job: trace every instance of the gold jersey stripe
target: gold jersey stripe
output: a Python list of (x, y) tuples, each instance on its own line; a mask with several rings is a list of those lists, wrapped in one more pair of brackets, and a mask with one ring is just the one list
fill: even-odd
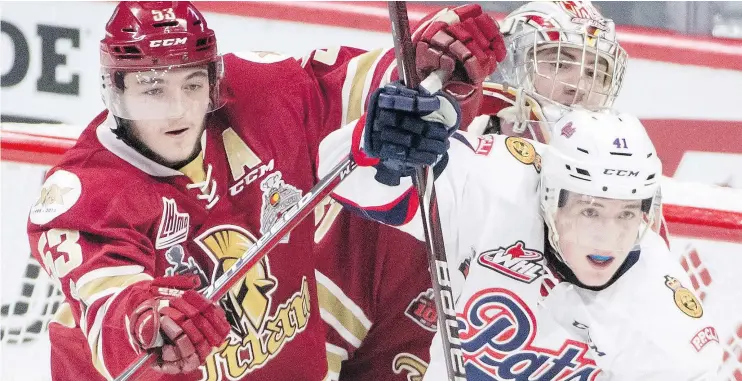
[(154, 279), (149, 274), (141, 273), (140, 274), (128, 275), (124, 275), (104, 277), (90, 281), (82, 287), (77, 290), (77, 295), (81, 302), (88, 306), (94, 301), (96, 295), (104, 292), (112, 288), (122, 288), (138, 282), (145, 281)]
[(339, 354), (327, 350), (326, 354), (327, 358), (328, 366), (328, 373), (325, 379), (331, 380), (335, 380), (339, 376), (342, 365), (342, 361), (346, 360)]
[(317, 288), (319, 304), (321, 309), (326, 311), (334, 317), (340, 324), (347, 331), (360, 341), (364, 339), (368, 333), (368, 329), (364, 325), (349, 308), (344, 305), (325, 285), (318, 283)]
[(346, 120), (350, 121), (356, 120), (361, 117), (362, 107), (365, 102), (363, 95), (367, 76), (373, 74), (374, 63), (377, 63), (377, 59), (384, 50), (378, 49), (363, 54), (353, 59), (357, 61), (355, 73), (353, 73), (351, 87), (348, 100), (347, 109)]
[(71, 307), (68, 302), (63, 302), (60, 306), (50, 322), (59, 324), (68, 328), (75, 328), (76, 324), (74, 318)]

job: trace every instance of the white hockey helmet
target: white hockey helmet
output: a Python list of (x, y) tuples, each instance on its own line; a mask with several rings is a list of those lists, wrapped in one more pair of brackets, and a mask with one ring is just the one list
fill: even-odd
[(620, 90), (628, 58), (626, 53), (617, 42), (615, 25), (613, 21), (602, 16), (590, 2), (570, 1), (542, 2), (532, 1), (514, 11), (505, 18), (501, 27), (508, 54), (492, 78), (503, 81), (516, 88), (521, 88), (530, 95), (542, 101), (549, 101), (566, 106), (580, 105), (589, 108), (611, 107)]
[[(542, 214), (548, 229), (549, 242), (564, 262), (564, 254), (560, 247), (563, 239), (582, 240), (580, 244), (594, 249), (614, 252), (621, 251), (627, 252), (637, 244), (653, 221), (657, 213), (662, 165), (653, 145), (641, 122), (634, 116), (606, 111), (599, 112), (576, 109), (563, 116), (554, 126), (554, 134), (542, 157), (542, 166), (540, 192)], [(560, 226), (557, 221), (559, 208), (564, 207), (570, 194), (581, 198), (577, 202), (585, 208), (574, 215), (585, 224), (570, 230), (577, 232), (573, 237), (560, 237)], [(629, 212), (618, 209), (601, 208), (617, 201), (628, 201), (635, 209)], [(621, 225), (612, 233), (606, 227), (608, 223)]]

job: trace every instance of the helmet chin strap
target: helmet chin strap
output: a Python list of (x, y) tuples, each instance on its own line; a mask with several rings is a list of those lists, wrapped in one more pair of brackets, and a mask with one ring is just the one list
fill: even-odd
[(513, 124), (513, 132), (517, 134), (522, 134), (525, 130), (527, 124), (525, 121), (529, 119), (529, 111), (525, 104), (525, 98), (523, 95), (523, 88), (517, 88), (515, 96), (515, 101), (512, 106), (504, 108), (497, 113), (497, 117), (501, 119), (506, 123)]
[[(543, 97), (536, 94), (532, 95), (523, 88), (516, 88), (514, 96), (515, 99), (513, 105), (500, 110), (496, 115), (504, 123), (512, 125), (512, 132), (520, 136), (529, 133), (528, 138), (547, 143), (551, 136), (552, 131), (548, 131), (548, 136), (541, 126), (544, 122), (548, 125), (548, 129), (551, 130), (551, 125), (560, 119), (569, 109), (565, 106), (560, 105)], [(534, 125), (538, 125), (541, 130), (536, 132)], [(544, 120), (539, 120), (537, 115), (541, 115)]]

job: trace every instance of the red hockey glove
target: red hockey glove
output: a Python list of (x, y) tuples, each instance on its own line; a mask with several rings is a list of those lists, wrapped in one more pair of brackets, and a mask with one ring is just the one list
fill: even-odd
[(231, 328), (223, 311), (194, 290), (199, 283), (198, 278), (190, 276), (174, 276), (154, 279), (149, 286), (151, 297), (140, 303), (128, 317), (130, 322), (129, 331), (132, 340), (142, 349), (155, 352), (158, 358), (153, 368), (161, 372), (171, 374), (191, 372), (203, 364), (210, 353), (224, 342)]
[(444, 90), (455, 97), (460, 103), (462, 111), (462, 127), (467, 127), (478, 114), (482, 99), (482, 83), (487, 76), (494, 72), (498, 64), (505, 58), (506, 52), (503, 37), (496, 21), (482, 11), (481, 6), (474, 4), (468, 4), (451, 9), (447, 8), (425, 17), (413, 34), (413, 42), (416, 48), (416, 65), (419, 78), (424, 79), (434, 71), (440, 69), (446, 72), (450, 79), (444, 85)]

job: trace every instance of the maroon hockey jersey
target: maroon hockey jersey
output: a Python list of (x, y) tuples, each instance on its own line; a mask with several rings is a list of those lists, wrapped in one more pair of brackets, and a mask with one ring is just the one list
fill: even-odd
[[(115, 121), (104, 112), (82, 133), (78, 142), (49, 173), (39, 198), (30, 213), (28, 229), (33, 255), (61, 285), (67, 300), (50, 326), (53, 380), (98, 380), (115, 378), (138, 354), (128, 339), (125, 315), (133, 309), (127, 302), (133, 283), (178, 273), (197, 274), (205, 287), (243, 254), (272, 223), (318, 180), (315, 175), (317, 145), (324, 135), (362, 114), (369, 90), (397, 73), (390, 68), (394, 52), (381, 50), (365, 53), (352, 48), (317, 50), (301, 61), (271, 53), (227, 54), (224, 59), (226, 77), (223, 83), (232, 95), (228, 104), (208, 117), (202, 154), (178, 172), (150, 161), (116, 138), (111, 129)], [(163, 380), (224, 380), (228, 379), (321, 380), (327, 376), (325, 330), (320, 316), (315, 278), (314, 222), (306, 219), (220, 301), (233, 327), (227, 341), (196, 371), (184, 376), (161, 376)], [(150, 372), (145, 379), (161, 375)]]
[(402, 381), (420, 379), (427, 368), (430, 344), (436, 331), (437, 319), (424, 243), (391, 227), (364, 219), (341, 208), (340, 204), (329, 198), (316, 211), (316, 238), (319, 260), (317, 275), (318, 294), (322, 317), (327, 327), (328, 380), (397, 380)]

